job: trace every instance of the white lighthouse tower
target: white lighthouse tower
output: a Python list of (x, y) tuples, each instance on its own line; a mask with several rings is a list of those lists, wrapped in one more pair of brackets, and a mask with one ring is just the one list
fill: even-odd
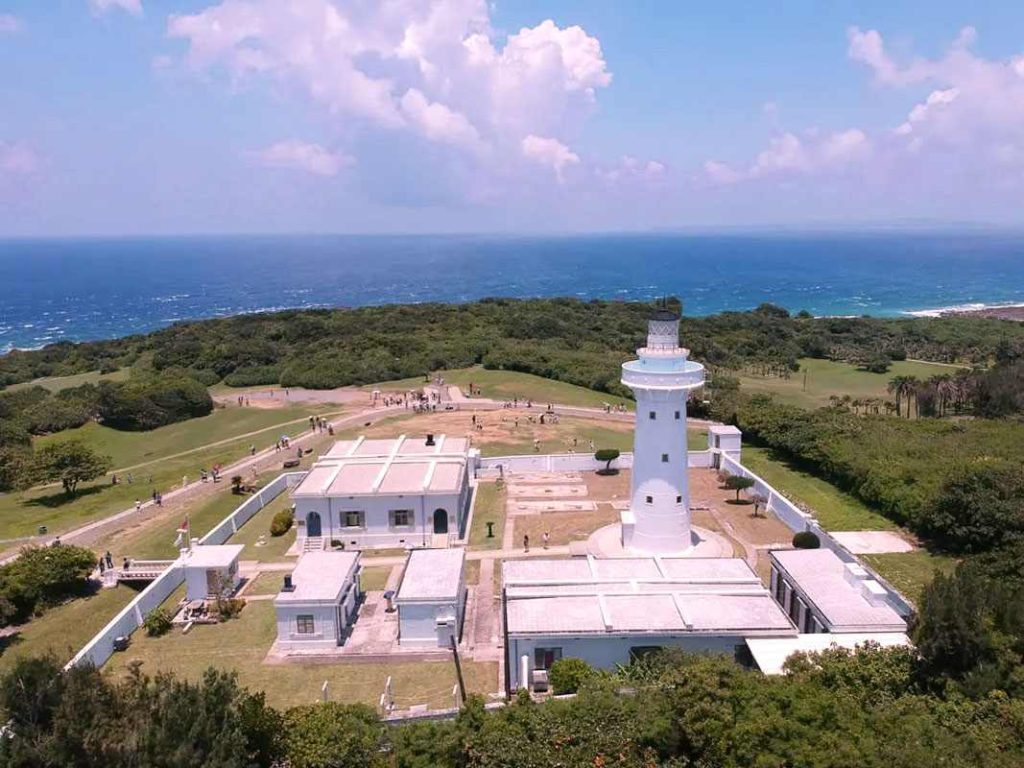
[(624, 548), (649, 554), (681, 553), (692, 546), (687, 473), (687, 399), (690, 392), (704, 384), (704, 369), (702, 365), (688, 360), (689, 350), (679, 347), (679, 314), (666, 308), (657, 309), (650, 321), (646, 346), (637, 350), (639, 359), (623, 363), (621, 382), (633, 390), (636, 401), (635, 436), (630, 508), (622, 513), (622, 543)]

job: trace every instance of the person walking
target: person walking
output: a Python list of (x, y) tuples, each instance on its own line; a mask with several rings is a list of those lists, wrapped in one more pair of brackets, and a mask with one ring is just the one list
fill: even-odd
[(157, 507), (161, 507), (162, 509), (162, 493), (158, 492), (157, 491), (155, 500)]
[(542, 537), (543, 549), (548, 549), (549, 545), (550, 535), (548, 531), (544, 531)]
[(135, 510), (138, 513), (142, 512), (141, 511), (142, 505), (140, 500), (137, 497), (134, 502)]
[(529, 534), (524, 534), (523, 538), (524, 552), (527, 553), (529, 552)]
[(255, 444), (251, 444), (250, 447), (250, 456), (255, 456), (256, 450)]
[(104, 557), (101, 556), (98, 560), (98, 567), (99, 573), (102, 577), (105, 572), (106, 568), (106, 563)]
[(106, 565), (107, 569), (113, 569), (113, 561), (111, 551), (107, 550), (104, 556), (104, 560), (106, 561)]

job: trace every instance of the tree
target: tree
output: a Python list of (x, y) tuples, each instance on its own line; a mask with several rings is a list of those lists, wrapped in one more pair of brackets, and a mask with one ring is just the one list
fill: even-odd
[(763, 508), (767, 513), (767, 506), (768, 500), (763, 494), (756, 493), (750, 496), (754, 506), (754, 511), (753, 515), (757, 517)]
[(344, 766), (348, 768), (368, 768), (378, 764), (379, 754), (384, 737), (384, 727), (372, 708), (360, 704), (350, 705), (328, 702), (320, 704), (294, 707), (286, 712), (284, 718), (285, 753), (287, 764), (295, 768), (328, 768), (332, 766)]
[(93, 480), (102, 475), (111, 468), (112, 462), (110, 458), (97, 453), (87, 446), (75, 439), (48, 443), (36, 451), (34, 465), (35, 480), (46, 482), (60, 481), (65, 491), (69, 496), (74, 495), (80, 482)]
[(738, 475), (731, 475), (726, 478), (724, 485), (727, 489), (736, 491), (736, 502), (740, 502), (740, 494), (741, 492), (754, 486), (756, 482), (751, 478)]
[(945, 482), (934, 504), (921, 517), (921, 532), (946, 550), (959, 553), (973, 553), (982, 552), (1024, 538), (1024, 468), (1018, 463), (1009, 461), (981, 460), (958, 471)]
[(874, 355), (865, 362), (864, 367), (868, 372), (876, 373), (880, 374), (888, 372), (891, 365), (890, 359), (884, 355), (878, 354), (880, 355)]
[(606, 466), (601, 472), (605, 474), (612, 474), (611, 463), (620, 457), (620, 451), (617, 449), (600, 449), (595, 452), (594, 457), (596, 461), (601, 461), (606, 462)]
[(549, 679), (553, 693), (557, 695), (562, 694), (576, 693), (584, 683), (597, 675), (597, 671), (585, 661), (579, 658), (565, 657), (554, 662), (549, 673)]

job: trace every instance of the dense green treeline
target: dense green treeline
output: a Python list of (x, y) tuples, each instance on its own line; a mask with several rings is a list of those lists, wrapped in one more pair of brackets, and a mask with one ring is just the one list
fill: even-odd
[[(182, 323), (149, 334), (81, 344), (61, 343), (36, 351), (15, 351), (0, 359), (0, 384), (23, 382), (43, 377), (136, 366), (158, 371), (182, 367), (207, 385), (222, 380), (231, 385), (275, 384), (324, 388), (417, 376), (432, 370), (480, 365), (532, 373), (603, 391), (624, 394), (618, 381), (621, 361), (643, 342), (651, 304), (569, 299), (487, 299), (473, 303), (402, 305), (330, 310), (297, 310)], [(754, 311), (683, 318), (682, 339), (696, 358), (715, 368), (735, 368), (752, 363), (795, 368), (798, 357), (823, 357), (867, 363), (882, 356), (891, 359), (913, 358), (986, 364), (995, 359), (1024, 355), (1024, 324), (980, 318), (920, 318), (908, 319), (791, 317), (786, 311), (766, 304)]]
[(746, 436), (777, 450), (858, 497), (898, 523), (906, 526), (936, 547), (957, 554), (988, 551), (1024, 537), (1024, 425), (1014, 420), (948, 420), (928, 419), (908, 420), (884, 416), (856, 415), (841, 406), (810, 411), (773, 402), (770, 397), (761, 395), (741, 399), (733, 417)]
[(85, 667), (62, 675), (51, 658), (21, 660), (0, 679), (0, 708), (8, 725), (0, 747), (0, 766), (147, 766), (225, 768), (249, 766), (442, 768), (612, 766), (644, 768), (694, 766), (805, 766), (809, 768), (915, 768), (936, 764), (952, 768), (1010, 768), (1024, 762), (1024, 700), (995, 692), (971, 698), (953, 687), (932, 691), (919, 678), (919, 663), (912, 651), (868, 649), (852, 653), (841, 650), (790, 659), (788, 675), (772, 678), (742, 668), (729, 659), (668, 653), (612, 674), (592, 675), (573, 699), (535, 703), (522, 696), (505, 708), (486, 712), (480, 700), (471, 700), (455, 720), (386, 726), (368, 706), (330, 703), (306, 705), (281, 712), (266, 706), (262, 696), (239, 689), (232, 676), (210, 670), (196, 685), (166, 675), (151, 679), (137, 673), (120, 680)]

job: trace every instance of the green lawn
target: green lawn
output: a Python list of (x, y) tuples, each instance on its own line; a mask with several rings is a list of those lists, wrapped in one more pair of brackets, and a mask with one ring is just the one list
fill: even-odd
[(915, 603), (919, 602), (924, 587), (939, 573), (949, 574), (955, 569), (957, 562), (953, 557), (929, 553), (925, 550), (916, 550), (911, 552), (869, 555), (859, 556), (910, 600)]
[(889, 381), (896, 376), (916, 376), (923, 379), (936, 375), (954, 372), (955, 368), (948, 365), (921, 362), (901, 361), (893, 362), (889, 372), (882, 374), (870, 373), (851, 364), (818, 359), (805, 358), (800, 360), (800, 371), (791, 374), (789, 379), (748, 375), (740, 376), (741, 388), (747, 393), (773, 393), (779, 402), (810, 408), (815, 408), (829, 405), (829, 397), (848, 395), (853, 399), (876, 397), (891, 399), (886, 390)]
[[(116, 430), (93, 422), (78, 428), (40, 437), (35, 440), (36, 447), (58, 440), (75, 439), (112, 458), (115, 469), (150, 463), (216, 442), (262, 430), (267, 432), (249, 438), (249, 443), (261, 449), (273, 444), (280, 435), (277, 429), (286, 434), (296, 435), (304, 431), (302, 423), (286, 426), (290, 422), (306, 418), (316, 410), (306, 406), (290, 406), (282, 409), (218, 408), (207, 416), (187, 420), (149, 431), (136, 432)], [(135, 474), (148, 474), (149, 470)]]
[(256, 578), (254, 583), (247, 585), (244, 596), (278, 594), (282, 588), (284, 572), (268, 571), (260, 574)]
[[(272, 601), (252, 601), (245, 606), (238, 618), (218, 625), (197, 625), (185, 636), (176, 628), (163, 637), (153, 638), (136, 631), (127, 651), (115, 654), (105, 667), (113, 674), (123, 674), (133, 661), (141, 661), (143, 673), (154, 674), (159, 671), (169, 671), (195, 681), (209, 665), (238, 672), (241, 685), (254, 690), (265, 690), (269, 704), (280, 708), (319, 701), (323, 682), (328, 681), (330, 698), (337, 701), (360, 702), (375, 706), (388, 676), (392, 676), (396, 704), (399, 708), (421, 703), (437, 708), (452, 705), (451, 691), (456, 682), (454, 666), (451, 662), (417, 662), (305, 664), (291, 663), (270, 665), (262, 662), (277, 634)], [(473, 692), (486, 694), (498, 690), (497, 664), (463, 660), (462, 665), (467, 688)]]
[[(506, 515), (506, 494), (504, 490), (499, 490), (495, 482), (480, 482), (477, 488), (472, 524), (469, 536), (469, 547), (473, 549), (500, 549), (501, 547)], [(487, 538), (487, 522), (493, 522), (493, 538)]]
[(363, 591), (384, 591), (392, 569), (392, 566), (371, 566), (362, 568), (360, 575), (360, 584)]
[(868, 530), (896, 530), (898, 526), (851, 495), (844, 492), (827, 482), (783, 460), (768, 449), (743, 446), (741, 461), (749, 469), (759, 475), (792, 501), (812, 510), (823, 527), (831, 531)]
[(101, 589), (89, 597), (75, 599), (50, 610), (27, 623), (15, 634), (0, 641), (0, 671), (5, 670), (20, 655), (37, 655), (53, 650), (62, 661), (69, 660), (125, 606), (137, 595), (137, 591), (122, 585), (111, 589)]
[(102, 374), (98, 371), (89, 372), (65, 376), (40, 378), (29, 382), (11, 385), (2, 391), (11, 392), (36, 386), (41, 386), (52, 392), (57, 392), (61, 390), (80, 386), (87, 383), (96, 384), (101, 381), (121, 381), (127, 379), (129, 375), (129, 368), (123, 368), (108, 374)]
[[(449, 384), (457, 385), (468, 395), (470, 382), (481, 390), (481, 397), (499, 400), (526, 399), (542, 405), (550, 403), (601, 408), (605, 403), (625, 405), (632, 410), (632, 400), (529, 374), (502, 370), (488, 370), (481, 367), (436, 372)], [(426, 383), (422, 376), (408, 379), (386, 382), (363, 388), (367, 390), (378, 389), (384, 391), (402, 391), (421, 388)]]
[[(35, 535), (39, 525), (46, 525), (51, 533), (59, 533), (87, 522), (131, 507), (135, 499), (148, 500), (154, 488), (165, 492), (180, 485), (184, 476), (194, 482), (201, 468), (208, 468), (217, 463), (228, 465), (247, 455), (253, 438), (245, 438), (174, 458), (165, 459), (134, 473), (134, 485), (123, 482), (114, 487), (106, 477), (81, 486), (76, 496), (70, 499), (57, 487), (38, 488), (22, 493), (0, 494), (0, 539)], [(332, 439), (325, 435), (311, 444), (316, 456)], [(227, 489), (229, 477), (222, 483)], [(311, 462), (307, 456), (303, 467)]]
[[(227, 543), (245, 545), (241, 560), (256, 560), (260, 562), (284, 561), (286, 552), (295, 541), (295, 526), (282, 536), (270, 536), (270, 525), (275, 513), (291, 507), (292, 501), (288, 493), (284, 492), (260, 511), (234, 534)], [(263, 546), (257, 546), (262, 536), (264, 542)]]

